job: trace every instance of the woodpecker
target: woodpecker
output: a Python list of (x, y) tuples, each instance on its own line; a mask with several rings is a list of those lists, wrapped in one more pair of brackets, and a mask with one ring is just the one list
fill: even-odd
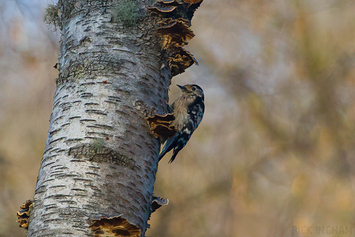
[(200, 123), (203, 117), (205, 107), (204, 102), (204, 95), (203, 91), (201, 87), (195, 84), (188, 84), (183, 86), (177, 85), (182, 91), (182, 95), (175, 100), (173, 104), (169, 108), (170, 112), (172, 112), (175, 118), (172, 123), (178, 131), (174, 136), (169, 138), (166, 142), (159, 156), (159, 162), (166, 153), (173, 149), (173, 154), (169, 162), (172, 163), (178, 153), (186, 144), (190, 138), (192, 134), (196, 129)]

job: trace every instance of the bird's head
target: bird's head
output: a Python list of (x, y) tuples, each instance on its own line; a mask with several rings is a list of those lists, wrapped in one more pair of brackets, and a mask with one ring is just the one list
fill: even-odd
[(186, 84), (188, 85), (180, 86), (182, 85), (177, 85), (182, 91), (183, 94), (188, 94), (193, 95), (199, 97), (203, 100), (204, 100), (204, 95), (203, 91), (201, 87), (195, 84)]

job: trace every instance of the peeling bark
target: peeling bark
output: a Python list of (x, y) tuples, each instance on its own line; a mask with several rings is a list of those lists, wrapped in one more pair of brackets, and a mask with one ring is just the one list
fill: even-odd
[[(89, 227), (94, 220), (119, 216), (138, 228), (143, 236), (147, 228), (147, 221), (149, 217), (160, 146), (159, 141), (151, 134), (146, 118), (150, 111), (165, 114), (171, 75), (170, 69), (161, 68), (162, 62), (160, 41), (156, 32), (157, 21), (147, 13), (143, 20), (136, 26), (128, 28), (119, 23), (112, 23), (112, 9), (123, 1), (91, 1), (84, 0), (58, 2), (62, 29), (61, 45), (57, 66), (59, 73), (47, 141), (38, 177), (27, 236), (90, 236), (94, 233)], [(138, 1), (141, 12), (148, 7), (146, 1)]]

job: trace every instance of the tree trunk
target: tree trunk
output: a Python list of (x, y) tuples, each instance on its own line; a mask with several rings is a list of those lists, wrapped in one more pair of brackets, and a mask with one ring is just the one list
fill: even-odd
[[(45, 21), (50, 21), (59, 26), (62, 31), (60, 50), (56, 67), (59, 73), (47, 141), (40, 169), (31, 213), (27, 236), (144, 236), (150, 214), (165, 201), (152, 196), (157, 168), (160, 145), (157, 137), (165, 139), (174, 133), (171, 123), (173, 115), (163, 115), (167, 112), (168, 90), (172, 76), (181, 73), (195, 62), (191, 54), (182, 48), (193, 35), (189, 27), (194, 12), (203, 0), (158, 1), (154, 7), (148, 7), (148, 0), (60, 0), (56, 6), (52, 6), (47, 9)], [(21, 213), (27, 213), (25, 204)], [(148, 8), (155, 17), (148, 15)]]
[[(93, 224), (93, 220), (100, 220), (109, 225), (133, 225), (128, 227), (109, 231), (126, 236), (129, 231), (132, 236), (143, 236), (146, 230), (149, 216), (160, 146), (159, 142), (151, 133), (145, 117), (149, 111), (165, 114), (171, 75), (170, 69), (162, 69), (161, 48), (156, 31), (156, 20), (146, 13), (137, 25), (127, 26), (121, 22), (115, 23), (111, 21), (116, 7), (120, 7), (128, 1), (61, 0), (56, 6), (59, 10), (62, 34), (57, 66), (59, 73), (47, 141), (39, 173), (27, 236), (92, 236), (92, 230), (88, 227)], [(142, 10), (147, 8), (147, 1), (139, 0), (138, 5)]]

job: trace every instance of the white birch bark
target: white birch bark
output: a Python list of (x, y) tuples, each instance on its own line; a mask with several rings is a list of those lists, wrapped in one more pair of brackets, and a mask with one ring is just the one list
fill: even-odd
[[(78, 0), (76, 1), (59, 1), (63, 26), (60, 51), (58, 58), (59, 74), (48, 136), (38, 178), (34, 199), (34, 207), (31, 213), (28, 236), (91, 236), (91, 231), (89, 227), (93, 219), (120, 215), (141, 229), (142, 237), (146, 229), (153, 190), (160, 146), (157, 139), (152, 136), (145, 118), (145, 112), (155, 109), (159, 114), (165, 114), (167, 95), (171, 75), (169, 70), (160, 70), (162, 63), (160, 56), (160, 47), (155, 28), (156, 23), (149, 15), (136, 27), (129, 28), (111, 22), (111, 2)], [(140, 1), (141, 7), (146, 6), (144, 1)]]

